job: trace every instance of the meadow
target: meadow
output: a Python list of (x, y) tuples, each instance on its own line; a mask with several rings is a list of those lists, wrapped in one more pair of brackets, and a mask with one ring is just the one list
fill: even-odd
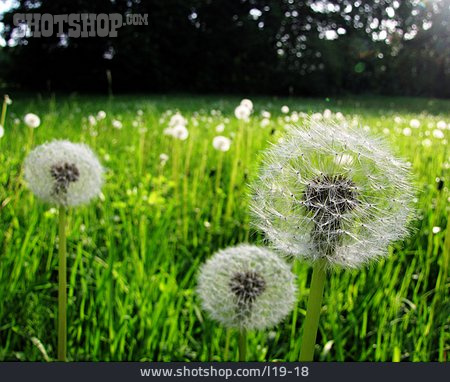
[[(93, 148), (106, 170), (103, 192), (91, 205), (70, 211), (68, 222), (68, 360), (79, 361), (220, 361), (237, 359), (237, 336), (211, 320), (202, 310), (195, 292), (198, 267), (218, 249), (242, 242), (263, 243), (262, 235), (252, 228), (249, 213), (249, 183), (256, 177), (262, 150), (285, 135), (285, 125), (301, 124), (306, 116), (325, 121), (329, 118), (354, 125), (385, 137), (393, 152), (410, 162), (417, 193), (414, 203), (418, 213), (411, 225), (411, 234), (405, 241), (392, 245), (388, 258), (361, 270), (333, 272), (327, 279), (315, 359), (326, 361), (446, 361), (449, 348), (448, 258), (450, 245), (449, 210), (449, 156), (450, 104), (449, 100), (359, 97), (336, 99), (299, 99), (253, 98), (254, 109), (249, 121), (238, 120), (233, 113), (241, 98), (212, 96), (118, 96), (113, 98), (68, 96), (45, 97), (17, 96), (9, 107), (0, 148), (0, 360), (44, 361), (56, 359), (57, 257), (57, 210), (36, 200), (23, 181), (22, 162), (32, 147), (55, 138), (87, 143)], [(298, 278), (299, 302), (296, 309), (280, 326), (266, 331), (248, 333), (248, 359), (256, 361), (296, 361), (299, 355), (301, 329), (305, 314), (311, 266), (295, 261), (292, 265)], [(164, 134), (170, 120), (177, 111), (186, 118), (189, 135), (184, 141)], [(218, 134), (232, 139), (229, 151), (217, 151), (211, 142)], [(31, 111), (42, 119), (39, 128), (31, 129), (24, 124), (23, 116)], [(101, 109), (107, 114), (104, 119), (95, 118)]]

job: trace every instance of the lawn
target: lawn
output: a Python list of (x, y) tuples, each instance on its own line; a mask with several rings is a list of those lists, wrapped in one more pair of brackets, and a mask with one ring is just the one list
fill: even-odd
[[(262, 243), (262, 236), (252, 228), (249, 213), (248, 185), (256, 175), (262, 150), (282, 137), (289, 123), (303, 124), (303, 112), (316, 118), (332, 117), (343, 123), (355, 124), (385, 138), (395, 153), (410, 162), (417, 191), (415, 202), (417, 213), (408, 239), (392, 246), (388, 258), (359, 271), (336, 271), (327, 279), (315, 359), (326, 361), (446, 361), (449, 348), (448, 258), (450, 245), (449, 210), (449, 157), (450, 101), (400, 98), (284, 99), (254, 98), (254, 113), (248, 122), (238, 121), (233, 112), (240, 101), (238, 97), (150, 96), (120, 96), (113, 98), (69, 96), (43, 97), (17, 96), (9, 106), (4, 135), (0, 142), (0, 360), (42, 361), (56, 358), (57, 258), (57, 210), (38, 201), (23, 182), (22, 163), (28, 151), (36, 145), (55, 138), (87, 143), (93, 148), (106, 169), (105, 182), (101, 196), (88, 206), (70, 211), (68, 229), (68, 359), (75, 361), (220, 361), (237, 359), (237, 336), (209, 319), (201, 309), (195, 290), (198, 267), (218, 249), (241, 242)], [(267, 331), (249, 333), (248, 358), (255, 361), (298, 360), (302, 324), (304, 320), (311, 268), (307, 263), (293, 262), (293, 268), (298, 277), (299, 301), (296, 310), (279, 326)], [(188, 121), (189, 137), (184, 141), (163, 134), (171, 117), (178, 110)], [(216, 151), (211, 141), (217, 134), (232, 138), (230, 151)], [(22, 116), (31, 111), (41, 117), (41, 125), (34, 130), (25, 126)], [(106, 111), (106, 118), (90, 125), (88, 115), (96, 116), (100, 109)], [(271, 112), (270, 120), (261, 125), (263, 110)], [(280, 112), (283, 105), (289, 106), (289, 114)], [(215, 130), (219, 124), (225, 125), (222, 133)]]

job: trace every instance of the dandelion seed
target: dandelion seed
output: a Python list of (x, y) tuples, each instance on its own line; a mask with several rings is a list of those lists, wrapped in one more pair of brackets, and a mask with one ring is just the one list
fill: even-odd
[(363, 131), (312, 122), (309, 130), (293, 128), (284, 141), (268, 151), (258, 181), (254, 186), (252, 208), (255, 225), (262, 230), (273, 246), (283, 252), (312, 261), (324, 259), (329, 266), (358, 267), (370, 261), (387, 255), (387, 247), (390, 242), (404, 237), (408, 231), (405, 226), (411, 211), (409, 204), (412, 198), (407, 165), (394, 157), (379, 141), (371, 138)]
[(224, 152), (228, 151), (230, 149), (231, 143), (230, 139), (223, 136), (215, 136), (213, 140), (213, 146), (216, 150)]
[(31, 128), (35, 128), (39, 127), (40, 123), (41, 122), (39, 117), (35, 114), (31, 113), (29, 113), (25, 115), (24, 120), (25, 124), (29, 127)]
[(28, 155), (25, 161), (25, 179), (32, 192), (38, 197), (44, 201), (59, 205), (70, 206), (75, 206), (88, 203), (93, 198), (99, 194), (101, 190), (103, 169), (95, 156), (88, 146), (81, 144), (75, 144), (68, 141), (54, 141), (37, 147)]
[(283, 105), (281, 108), (281, 112), (284, 114), (290, 113), (289, 112), (289, 107), (287, 105)]
[(264, 248), (247, 245), (240, 245), (219, 251), (209, 260), (202, 267), (199, 274), (197, 290), (201, 300), (203, 308), (209, 313), (211, 317), (229, 328), (248, 329), (264, 329), (276, 325), (291, 312), (296, 299), (296, 291), (295, 278), (287, 264), (274, 253)]

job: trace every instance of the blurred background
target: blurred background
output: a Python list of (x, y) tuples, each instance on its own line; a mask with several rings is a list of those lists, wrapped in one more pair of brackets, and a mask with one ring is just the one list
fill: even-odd
[[(70, 1), (36, 0), (0, 0), (0, 86), (8, 89), (107, 93), (109, 72), (114, 92), (159, 92), (222, 93), (307, 96), (340, 95), (367, 93), (371, 94), (446, 97), (450, 95), (449, 75), (450, 71), (450, 0), (307, 0), (74, 0)], [(119, 29), (117, 38), (69, 38), (65, 36), (45, 38), (20, 38), (13, 24), (13, 14), (18, 12), (59, 14), (74, 13), (131, 13), (148, 14), (148, 25), (125, 26)]]

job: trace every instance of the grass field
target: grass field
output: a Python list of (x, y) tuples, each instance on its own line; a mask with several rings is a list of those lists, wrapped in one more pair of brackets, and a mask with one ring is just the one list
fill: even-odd
[[(326, 284), (316, 355), (318, 361), (447, 361), (449, 348), (448, 258), (450, 245), (449, 210), (449, 159), (450, 100), (383, 98), (352, 98), (339, 100), (254, 98), (255, 109), (249, 122), (237, 121), (233, 112), (240, 98), (175, 96), (171, 97), (122, 96), (113, 98), (74, 97), (48, 98), (17, 97), (8, 110), (4, 136), (0, 141), (0, 360), (19, 360), (40, 361), (56, 358), (57, 256), (57, 210), (36, 200), (24, 183), (21, 166), (26, 153), (37, 144), (56, 138), (88, 143), (96, 152), (107, 171), (102, 196), (88, 206), (70, 212), (68, 230), (68, 359), (77, 361), (122, 360), (145, 361), (220, 361), (237, 359), (237, 337), (210, 320), (201, 309), (195, 290), (197, 269), (218, 248), (247, 241), (261, 244), (263, 237), (250, 226), (248, 210), (248, 183), (256, 176), (261, 150), (284, 135), (285, 118), (294, 111), (306, 113), (341, 112), (346, 120), (384, 136), (395, 152), (411, 163), (417, 188), (417, 216), (409, 239), (393, 245), (389, 258), (360, 271), (342, 271), (331, 274)], [(279, 327), (263, 332), (249, 333), (248, 358), (255, 361), (271, 360), (298, 360), (311, 269), (308, 264), (296, 262), (293, 266), (298, 277), (299, 301), (297, 309)], [(189, 138), (183, 141), (163, 134), (171, 114), (178, 110), (188, 119)], [(218, 152), (211, 144), (216, 134), (233, 138), (230, 151)], [(30, 111), (41, 116), (41, 126), (33, 130), (25, 126), (21, 119)], [(106, 111), (106, 118), (90, 127), (87, 116)], [(271, 112), (270, 125), (261, 128), (261, 110)], [(112, 126), (113, 118), (123, 123), (121, 130)], [(289, 105), (290, 114), (281, 114), (281, 105)], [(170, 157), (164, 166), (159, 157), (163, 153)], [(216, 133), (216, 125), (225, 124), (224, 132)]]

